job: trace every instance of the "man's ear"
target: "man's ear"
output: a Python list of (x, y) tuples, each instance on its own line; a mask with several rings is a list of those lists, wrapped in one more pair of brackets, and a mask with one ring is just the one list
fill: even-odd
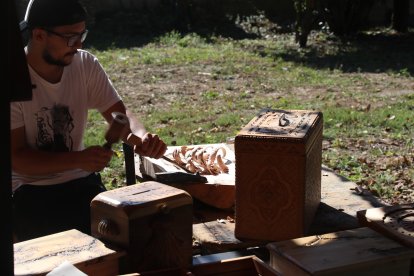
[(30, 33), (31, 31), (32, 39), (33, 40), (40, 41), (44, 40), (44, 38), (46, 35), (46, 31), (40, 28), (34, 28), (29, 31)]

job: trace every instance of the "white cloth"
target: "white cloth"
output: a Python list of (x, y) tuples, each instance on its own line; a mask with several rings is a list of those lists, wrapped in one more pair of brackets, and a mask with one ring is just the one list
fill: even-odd
[[(83, 138), (89, 109), (97, 109), (100, 113), (106, 110), (121, 99), (98, 60), (95, 56), (84, 50), (79, 50), (70, 65), (65, 67), (60, 83), (51, 84), (42, 78), (29, 66), (32, 84), (36, 86), (33, 92), (33, 97), (31, 101), (11, 102), (11, 130), (24, 126), (28, 145), (33, 148), (48, 151), (78, 151), (84, 149)], [(61, 183), (86, 176), (90, 173), (79, 169), (39, 177), (24, 175), (12, 172), (13, 191), (23, 184), (46, 185)]]

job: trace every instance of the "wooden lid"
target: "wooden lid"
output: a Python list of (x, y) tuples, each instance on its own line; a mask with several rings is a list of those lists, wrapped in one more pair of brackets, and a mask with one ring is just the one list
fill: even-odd
[(369, 264), (381, 265), (387, 262), (404, 259), (409, 259), (414, 257), (414, 251), (381, 235), (377, 232), (366, 227), (343, 231), (301, 238), (278, 242), (271, 243), (267, 245), (270, 252), (276, 257), (275, 262), (277, 262), (277, 258), (282, 258), (294, 266), (299, 267), (312, 275), (329, 271), (331, 273), (342, 271), (345, 268), (355, 267), (356, 268)]
[(96, 196), (91, 203), (91, 209), (98, 208), (113, 209), (112, 211), (122, 216), (126, 216), (133, 219), (136, 216), (141, 217), (145, 215), (153, 214), (164, 208), (172, 209), (180, 206), (192, 204), (192, 200), (191, 195), (184, 191), (155, 181), (148, 181), (145, 182), (112, 190), (103, 192)]
[(255, 117), (237, 134), (236, 138), (242, 136), (254, 136), (262, 138), (280, 138), (284, 139), (288, 138), (301, 139), (305, 139), (309, 132), (322, 117), (322, 113), (321, 112), (306, 110), (284, 110), (264, 109), (259, 112), (259, 114)]

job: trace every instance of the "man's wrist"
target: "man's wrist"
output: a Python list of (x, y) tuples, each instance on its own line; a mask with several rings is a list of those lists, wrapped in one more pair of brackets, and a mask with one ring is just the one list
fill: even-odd
[(131, 146), (135, 146), (139, 145), (138, 146), (142, 144), (142, 139), (138, 136), (131, 132), (131, 133), (128, 134), (126, 139), (126, 143)]

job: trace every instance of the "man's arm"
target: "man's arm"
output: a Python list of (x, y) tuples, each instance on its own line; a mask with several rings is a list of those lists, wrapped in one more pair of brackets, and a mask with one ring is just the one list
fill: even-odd
[(165, 152), (167, 147), (165, 143), (161, 140), (157, 134), (152, 134), (146, 131), (144, 126), (136, 117), (133, 113), (126, 109), (125, 104), (120, 100), (104, 112), (102, 114), (109, 124), (113, 121), (112, 112), (120, 112), (126, 114), (129, 120), (129, 128), (126, 132), (125, 130), (122, 140), (126, 143), (134, 147), (134, 151), (138, 154), (155, 158), (159, 158), (163, 156)]
[(29, 175), (43, 175), (62, 172), (67, 170), (79, 168), (89, 172), (100, 171), (110, 162), (113, 152), (100, 146), (92, 146), (82, 151), (66, 152), (50, 152), (33, 149), (28, 146), (25, 139), (25, 128), (23, 127), (11, 130), (11, 149), (12, 169), (16, 172)]

